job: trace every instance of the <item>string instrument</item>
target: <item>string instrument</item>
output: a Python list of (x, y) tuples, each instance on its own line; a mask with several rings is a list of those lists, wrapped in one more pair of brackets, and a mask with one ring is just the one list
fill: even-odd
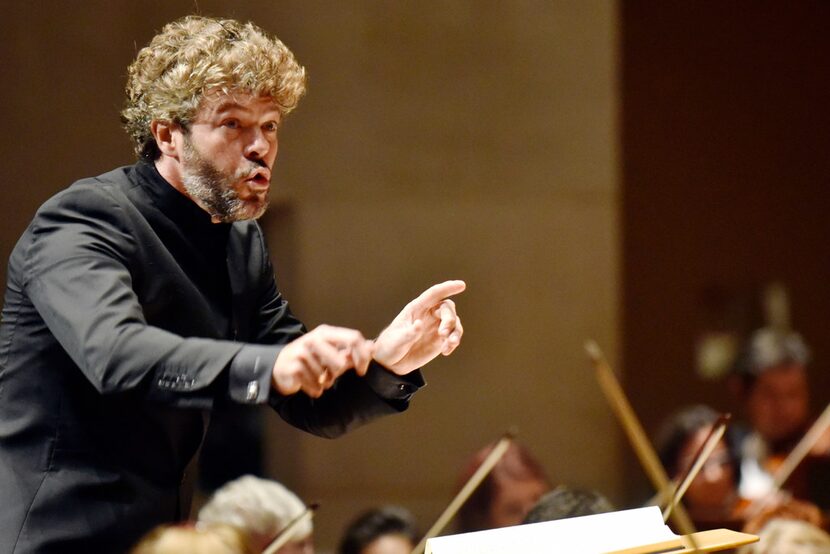
[(411, 552), (411, 554), (423, 554), (428, 540), (439, 535), (477, 488), (485, 479), (507, 451), (516, 433), (508, 430), (501, 438), (482, 463), (452, 500), (439, 517)]
[[(757, 516), (766, 508), (773, 504), (781, 504), (781, 493), (783, 486), (787, 484), (796, 471), (804, 461), (814, 454), (814, 450), (818, 442), (823, 438), (830, 428), (830, 403), (820, 415), (787, 456), (772, 456), (765, 460), (765, 466), (770, 472), (772, 476), (772, 484), (771, 489), (765, 496), (748, 502), (742, 511), (743, 516), (747, 519)], [(803, 482), (798, 488), (804, 488)]]
[[(808, 497), (809, 484), (807, 463), (819, 459), (814, 452), (815, 447), (830, 427), (830, 405), (789, 452), (773, 454), (761, 461), (761, 465), (772, 477), (772, 485), (769, 492), (762, 497), (751, 499), (736, 496), (734, 502), (719, 513), (692, 511), (691, 515), (696, 524), (703, 529), (722, 527), (741, 529), (751, 533), (757, 533), (765, 522), (773, 517), (781, 517), (803, 520), (823, 528), (825, 522), (821, 510), (814, 503), (799, 499)], [(830, 468), (820, 468), (829, 471)]]
[[(588, 340), (585, 345), (585, 349), (594, 366), (599, 383), (613, 411), (619, 420), (639, 460), (656, 491), (663, 496), (672, 489), (671, 482), (654, 449), (650, 443), (642, 426), (635, 414), (622, 388), (596, 342)], [(694, 524), (682, 504), (677, 504), (671, 513), (671, 518), (678, 531), (684, 535), (692, 535), (696, 530)]]
[(687, 490), (722, 439), (731, 416), (732, 415), (731, 414), (721, 414), (698, 449), (693, 458), (693, 461), (687, 470), (685, 475), (679, 480), (679, 484), (663, 512), (663, 518), (666, 522), (673, 509), (680, 501)]
[(271, 543), (264, 549), (262, 554), (274, 554), (294, 538), (299, 526), (313, 517), (314, 513), (318, 508), (320, 504), (314, 503), (306, 507), (307, 508), (292, 520), (279, 532)]

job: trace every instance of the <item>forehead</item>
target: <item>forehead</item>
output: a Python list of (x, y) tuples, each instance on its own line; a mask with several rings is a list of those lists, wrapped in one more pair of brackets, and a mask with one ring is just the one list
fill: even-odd
[(806, 386), (807, 381), (806, 376), (806, 370), (802, 365), (793, 363), (779, 366), (769, 369), (757, 377), (757, 388), (770, 389), (774, 389)]
[(278, 106), (272, 97), (264, 95), (257, 95), (243, 91), (231, 91), (213, 90), (205, 93), (196, 112), (196, 118), (203, 117), (213, 117), (233, 113), (237, 115), (248, 115), (259, 118), (266, 117), (279, 121), (281, 113)]

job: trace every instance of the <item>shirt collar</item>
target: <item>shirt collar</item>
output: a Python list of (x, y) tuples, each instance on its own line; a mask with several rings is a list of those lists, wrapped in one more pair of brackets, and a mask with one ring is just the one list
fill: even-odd
[(181, 227), (212, 236), (227, 236), (231, 223), (212, 223), (210, 215), (192, 200), (180, 192), (162, 177), (153, 163), (142, 160), (135, 165), (135, 171), (138, 176), (137, 181), (147, 192), (156, 206), (172, 221)]

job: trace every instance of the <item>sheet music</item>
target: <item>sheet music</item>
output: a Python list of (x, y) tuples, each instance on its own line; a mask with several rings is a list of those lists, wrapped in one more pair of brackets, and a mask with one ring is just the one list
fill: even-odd
[(566, 519), (434, 538), (427, 542), (426, 554), (550, 554), (554, 553), (581, 554), (597, 554), (676, 539), (676, 535), (663, 523), (661, 511), (657, 506)]

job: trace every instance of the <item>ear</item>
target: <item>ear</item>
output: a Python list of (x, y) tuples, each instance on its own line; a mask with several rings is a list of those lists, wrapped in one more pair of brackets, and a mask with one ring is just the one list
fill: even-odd
[(153, 120), (150, 124), (150, 130), (162, 155), (171, 157), (178, 160), (180, 155), (182, 131), (181, 126), (168, 120)]

